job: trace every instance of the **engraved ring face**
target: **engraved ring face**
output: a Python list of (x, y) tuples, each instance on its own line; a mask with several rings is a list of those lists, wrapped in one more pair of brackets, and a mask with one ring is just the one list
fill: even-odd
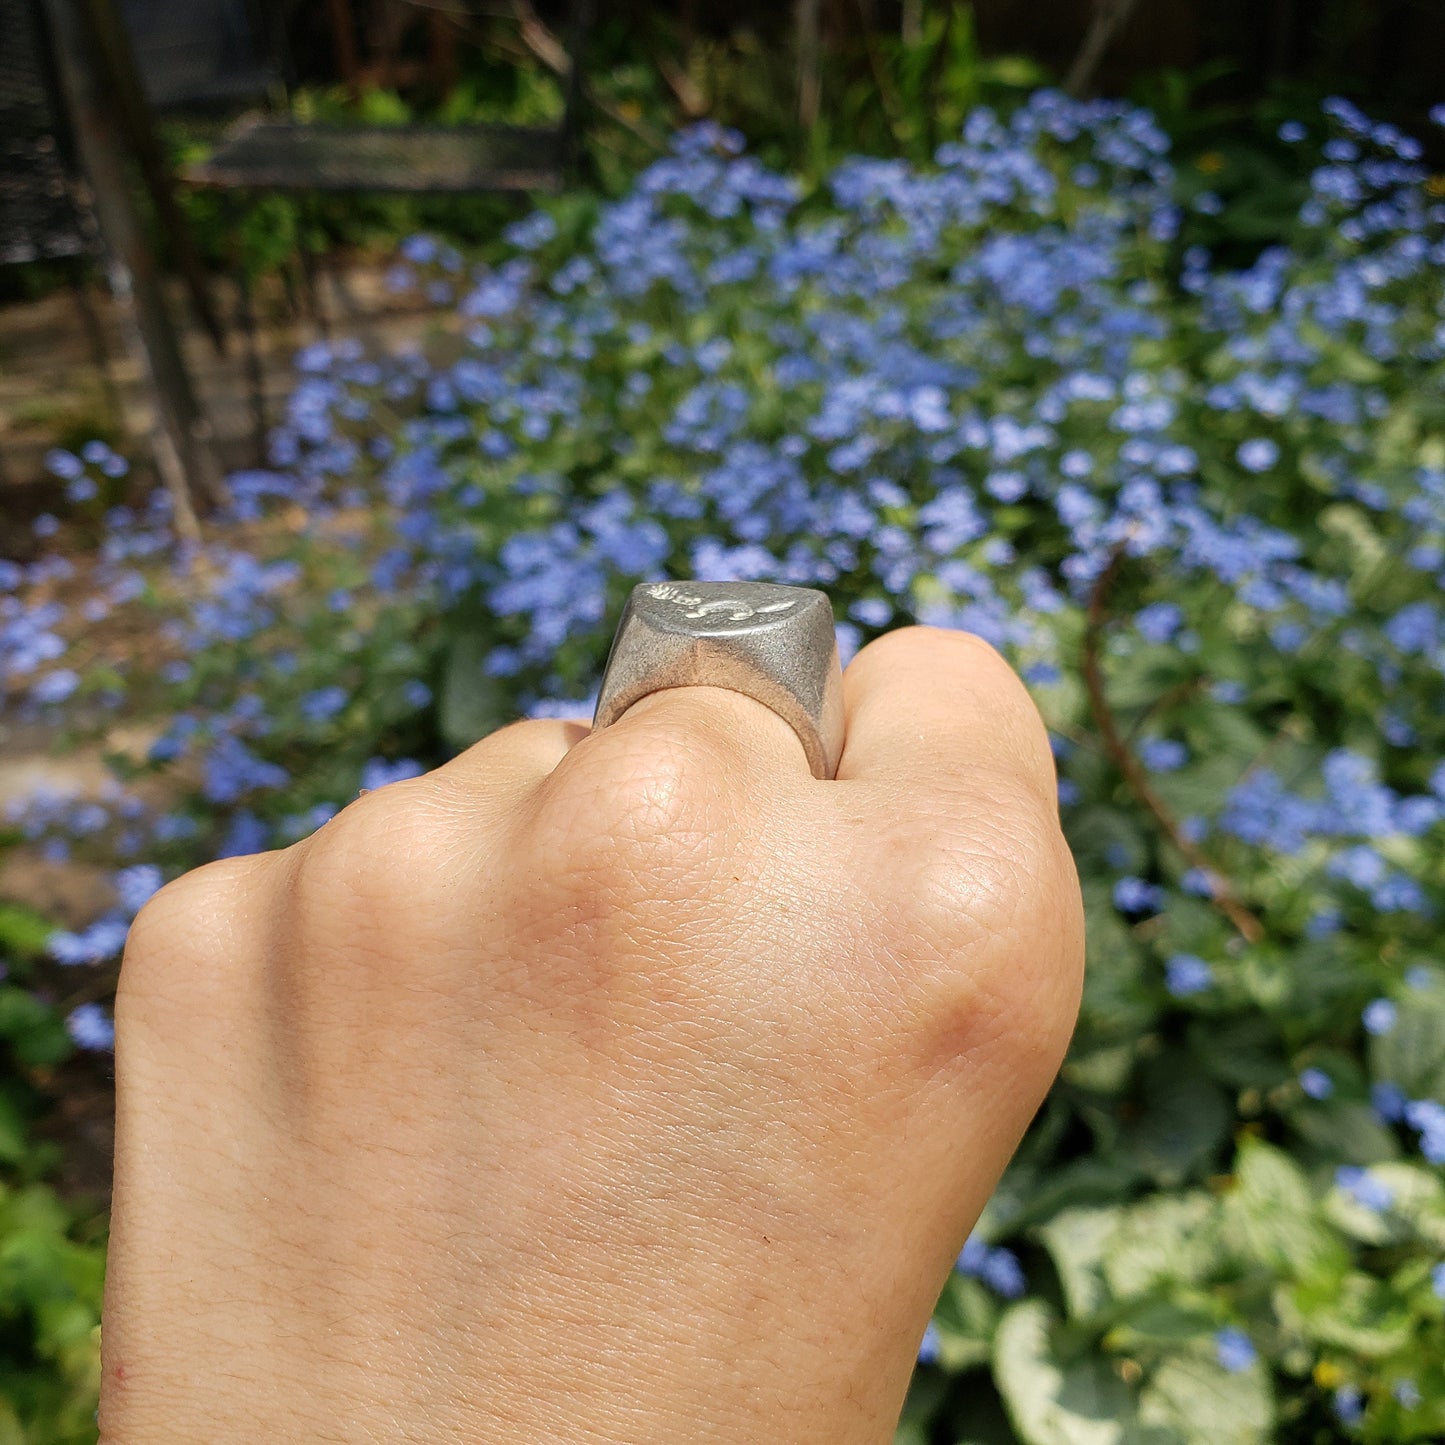
[(774, 584), (683, 581), (639, 585), (633, 590), (618, 625), (603, 680), (593, 727), (607, 727), (644, 695), (674, 686), (720, 686), (752, 697), (779, 714), (798, 734), (815, 777), (834, 777), (843, 742), (842, 684), (831, 603), (822, 591)]

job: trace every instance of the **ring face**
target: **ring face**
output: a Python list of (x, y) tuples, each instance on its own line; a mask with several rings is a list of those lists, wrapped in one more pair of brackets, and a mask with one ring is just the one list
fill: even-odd
[(667, 688), (698, 685), (725, 687), (752, 697), (782, 716), (798, 734), (816, 778), (834, 777), (843, 742), (842, 682), (832, 608), (826, 594), (815, 589), (756, 582), (734, 583), (686, 581), (642, 584), (634, 588), (618, 624), (603, 679), (593, 727), (609, 726), (641, 697)]

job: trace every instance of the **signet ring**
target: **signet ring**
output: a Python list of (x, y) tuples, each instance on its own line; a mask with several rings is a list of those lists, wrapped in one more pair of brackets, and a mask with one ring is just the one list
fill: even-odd
[(720, 686), (756, 699), (786, 721), (800, 738), (813, 776), (829, 780), (836, 775), (844, 734), (841, 669), (831, 602), (820, 590), (758, 582), (737, 583), (683, 581), (641, 584), (634, 588), (619, 620), (602, 681), (593, 729), (609, 726), (644, 695), (681, 686)]

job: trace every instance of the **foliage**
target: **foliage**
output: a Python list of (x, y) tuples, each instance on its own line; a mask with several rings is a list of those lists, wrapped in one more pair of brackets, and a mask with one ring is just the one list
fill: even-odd
[(74, 1052), (59, 1012), (34, 992), (36, 962), (42, 957), (54, 926), (21, 906), (0, 903), (0, 1033), (4, 1056), (0, 1079), (0, 1445), (78, 1445), (95, 1437), (93, 1417), (99, 1374), (98, 1338), (105, 1249), (87, 1212), (63, 1202), (44, 1180), (56, 1162), (56, 1145), (37, 1141), (31, 1125), (44, 1106), (39, 1077)]
[[(178, 195), (202, 255), (218, 271), (229, 272), (242, 265), (250, 277), (283, 270), (301, 253), (323, 255), (340, 245), (392, 251), (398, 238), (422, 227), (473, 240), (491, 235), (523, 204), (515, 197), (493, 195), (447, 196), (365, 194), (337, 196), (266, 193), (244, 197), (205, 189), (181, 188)], [(542, 125), (557, 122), (563, 102), (560, 86), (535, 65), (506, 67), (486, 66), (463, 79), (441, 103), (415, 104), (393, 90), (369, 86), (352, 97), (344, 87), (301, 89), (293, 99), (290, 113), (303, 124), (398, 126), (417, 123)], [(192, 122), (173, 121), (165, 128), (173, 165), (179, 170), (206, 157), (214, 147), (213, 137)]]
[[(976, 109), (931, 166), (853, 158), (812, 188), (765, 169), (716, 126), (693, 129), (592, 222), (577, 208), (538, 213), (508, 230), (510, 258), (469, 271), (448, 247), (414, 236), (402, 262), (416, 283), (454, 297), (455, 322), (429, 351), (378, 358), (351, 341), (307, 347), (270, 470), (235, 476), (232, 503), (197, 553), (176, 548), (161, 497), (95, 514), (105, 539), (92, 566), (53, 555), (8, 572), (0, 646), (16, 712), (157, 719), (104, 799), (37, 794), (13, 820), (33, 847), (119, 867), (115, 911), (49, 943), (56, 961), (80, 968), (115, 956), (129, 918), (164, 877), (202, 860), (303, 837), (356, 793), (430, 764), (517, 712), (586, 712), (619, 604), (640, 578), (766, 578), (824, 586), (836, 602), (843, 651), (906, 620), (974, 630), (1003, 648), (1029, 679), (1055, 737), (1063, 818), (1085, 882), (1091, 971), (1071, 1058), (940, 1299), (899, 1437), (1055, 1445), (1428, 1440), (1445, 1433), (1445, 980), (1436, 945), (1445, 892), (1445, 615), (1445, 205), (1414, 141), (1336, 101), (1317, 131), (1286, 131), (1302, 201), (1281, 243), (1240, 269), (1188, 244), (1166, 137), (1143, 111), (1043, 92), (1005, 119)], [(119, 462), (99, 446), (52, 460), (82, 510)], [(71, 1027), (103, 1046), (103, 1020)]]

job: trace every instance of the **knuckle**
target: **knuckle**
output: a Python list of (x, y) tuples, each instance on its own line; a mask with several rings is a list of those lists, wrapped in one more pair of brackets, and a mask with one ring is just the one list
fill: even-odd
[(240, 891), (257, 872), (255, 858), (222, 859), (195, 869), (166, 884), (145, 903), (132, 922), (127, 941), (127, 953), (147, 955), (167, 952), (177, 947), (201, 941), (207, 933), (214, 932), (237, 900)]
[(613, 737), (597, 736), (606, 746), (574, 748), (541, 787), (530, 829), (534, 846), (554, 864), (553, 875), (577, 886), (644, 901), (669, 880), (693, 874), (712, 850), (721, 774), (704, 743), (659, 729), (635, 728)]
[(1024, 934), (1055, 886), (1056, 857), (1062, 841), (1056, 809), (1032, 790), (1020, 786), (1011, 776), (987, 784), (975, 776), (970, 785), (971, 815), (963, 823), (927, 824), (929, 835), (918, 842), (916, 870), (910, 888), (914, 924), (945, 938), (962, 930), (998, 941)]
[(238, 954), (235, 919), (249, 891), (255, 887), (264, 867), (263, 856), (218, 860), (187, 873), (165, 885), (143, 905), (129, 927), (116, 996), (116, 1016), (119, 1021), (137, 1004), (144, 1006), (158, 995), (172, 993), (187, 980), (214, 979)]
[(292, 885), (292, 898), (305, 916), (325, 918), (328, 928), (371, 928), (382, 921), (408, 915), (424, 905), (435, 885), (439, 819), (431, 804), (432, 790), (424, 778), (393, 783), (350, 804), (301, 845)]
[(985, 800), (966, 828), (937, 830), (913, 849), (903, 905), (894, 913), (908, 941), (898, 946), (916, 960), (911, 1008), (932, 1060), (960, 1061), (976, 1057), (980, 1049), (1002, 1048), (1023, 1076), (1032, 1078), (1057, 1067), (1077, 1014), (1083, 963), (1082, 907), (1073, 863), (1054, 810), (1036, 795), (1014, 785), (979, 795)]
[(1052, 801), (1056, 794), (1056, 771), (1047, 728), (1029, 691), (1015, 670), (994, 646), (972, 632), (913, 625), (888, 633), (869, 644), (859, 656), (869, 655), (883, 665), (922, 675), (968, 678), (970, 690), (989, 700), (989, 722), (997, 751), (1016, 765), (1015, 785), (1029, 788)]
[(888, 632), (871, 642), (859, 655), (887, 666), (932, 673), (954, 670), (961, 666), (986, 686), (999, 688), (1003, 693), (1020, 697), (1032, 707), (1027, 691), (1014, 669), (994, 646), (978, 635), (967, 631), (923, 625), (910, 625)]

